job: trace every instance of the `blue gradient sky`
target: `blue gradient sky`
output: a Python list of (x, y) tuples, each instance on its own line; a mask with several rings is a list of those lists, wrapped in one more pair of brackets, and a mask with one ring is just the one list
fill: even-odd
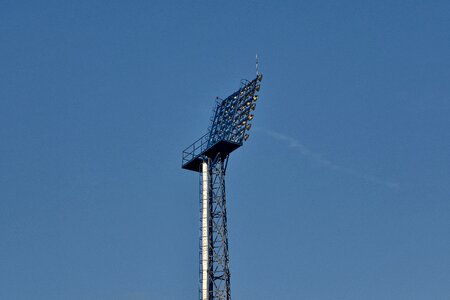
[(216, 96), (225, 97), (239, 87), (240, 79), (254, 77), (254, 54), (259, 53), (264, 80), (249, 141), (230, 158), (227, 181), (232, 287), (233, 299), (386, 300), (445, 300), (450, 296), (450, 35), (450, 1), (48, 1), (0, 1), (0, 299), (57, 299), (82, 300), (197, 299), (199, 214), (198, 175), (181, 169), (181, 150), (205, 133)]

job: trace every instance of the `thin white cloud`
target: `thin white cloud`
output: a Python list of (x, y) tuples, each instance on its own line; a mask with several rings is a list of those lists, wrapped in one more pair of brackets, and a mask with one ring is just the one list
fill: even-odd
[(343, 173), (357, 177), (369, 182), (385, 186), (386, 187), (394, 189), (395, 188), (399, 188), (399, 184), (391, 181), (382, 179), (372, 175), (366, 174), (354, 169), (341, 166), (325, 158), (319, 153), (314, 152), (298, 140), (292, 137), (270, 130), (263, 129), (259, 128), (255, 128), (256, 130), (264, 133), (276, 140), (280, 141), (284, 143), (291, 148), (295, 149), (302, 155), (313, 162), (318, 164), (324, 167)]

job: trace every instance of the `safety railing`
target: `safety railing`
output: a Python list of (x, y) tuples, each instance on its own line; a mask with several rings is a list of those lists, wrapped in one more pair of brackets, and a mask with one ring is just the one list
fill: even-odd
[(185, 165), (196, 158), (208, 148), (209, 137), (210, 135), (211, 134), (207, 133), (185, 149), (182, 153), (182, 165)]

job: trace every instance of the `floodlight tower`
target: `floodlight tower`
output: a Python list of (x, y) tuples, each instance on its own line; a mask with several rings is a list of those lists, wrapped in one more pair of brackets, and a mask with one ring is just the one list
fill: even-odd
[(225, 173), (230, 153), (240, 147), (249, 137), (248, 132), (251, 127), (251, 123), (258, 98), (257, 93), (260, 89), (260, 83), (263, 75), (257, 72), (256, 78), (250, 81), (246, 80), (241, 80), (241, 87), (235, 92), (223, 100), (218, 97), (208, 132), (188, 147), (182, 153), (182, 168), (200, 173), (200, 204), (201, 222), (200, 251), (200, 273), (199, 300), (231, 300), (227, 224), (225, 182)]

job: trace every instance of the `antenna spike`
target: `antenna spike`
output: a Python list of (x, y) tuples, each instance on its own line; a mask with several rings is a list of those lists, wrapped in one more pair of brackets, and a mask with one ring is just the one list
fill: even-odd
[(258, 66), (259, 63), (258, 54), (256, 54), (256, 75), (258, 76), (259, 75)]

